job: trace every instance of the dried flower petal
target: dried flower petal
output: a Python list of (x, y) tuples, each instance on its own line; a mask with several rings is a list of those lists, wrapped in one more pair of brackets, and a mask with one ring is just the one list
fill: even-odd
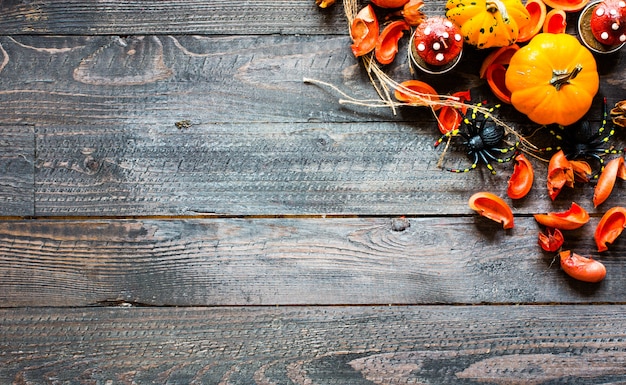
[(405, 4), (402, 11), (402, 15), (405, 21), (411, 26), (417, 26), (426, 19), (426, 15), (420, 10), (424, 5), (424, 0), (411, 0)]
[(626, 173), (623, 156), (611, 160), (607, 163), (599, 178), (594, 191), (593, 201), (594, 207), (597, 207), (607, 199), (611, 193), (618, 175)]
[(545, 4), (542, 0), (529, 0), (525, 5), (526, 10), (529, 12), (530, 18), (529, 23), (521, 27), (520, 26), (517, 42), (524, 42), (528, 41), (538, 33), (540, 32), (543, 27), (546, 18), (547, 10)]
[[(443, 106), (440, 110), (438, 116), (438, 127), (441, 133), (445, 135), (447, 133), (459, 127), (463, 119), (464, 114), (467, 112), (467, 106), (463, 106), (459, 112), (459, 109), (451, 106)], [(463, 103), (471, 99), (470, 90), (453, 93), (452, 96), (458, 98), (459, 103)]]
[(533, 168), (530, 162), (523, 154), (520, 154), (515, 157), (515, 161), (516, 161), (513, 172), (508, 182), (507, 195), (513, 199), (520, 199), (527, 195), (532, 187), (534, 176)]
[[(409, 80), (401, 83), (399, 87), (395, 90), (394, 95), (397, 100), (408, 103), (409, 105), (416, 106), (428, 106), (430, 102), (439, 100), (439, 96), (433, 87), (423, 81), (415, 80)], [(433, 106), (436, 111), (440, 106)]]
[(398, 20), (393, 22), (392, 22), (386, 26), (378, 37), (375, 49), (375, 56), (377, 61), (381, 64), (388, 64), (393, 61), (398, 51), (398, 41), (403, 36), (404, 32), (410, 30), (410, 26), (403, 20)]
[(594, 234), (594, 238), (599, 252), (608, 250), (607, 243), (612, 244), (622, 232), (626, 225), (626, 208), (622, 207), (613, 207), (604, 214), (598, 225)]
[(590, 180), (592, 173), (591, 167), (588, 162), (580, 160), (572, 160), (570, 162), (574, 175), (575, 181), (586, 183)]
[(559, 253), (561, 267), (566, 274), (575, 279), (586, 282), (594, 283), (599, 282), (605, 278), (606, 274), (606, 269), (602, 263), (590, 258), (583, 257), (568, 250)]
[(514, 227), (514, 218), (510, 207), (500, 197), (488, 192), (478, 192), (471, 196), (468, 203), (470, 208), (478, 212), (480, 215), (502, 224), (504, 229), (509, 229)]
[(566, 14), (564, 10), (557, 9), (553, 9), (547, 13), (543, 27), (543, 33), (552, 33), (556, 34), (561, 33), (565, 33), (566, 29)]
[(585, 210), (573, 201), (569, 210), (562, 212), (552, 212), (545, 214), (535, 214), (534, 217), (538, 223), (548, 227), (551, 227), (563, 230), (573, 230), (579, 228), (588, 222), (590, 218), (586, 210)]
[(564, 237), (561, 231), (555, 228), (547, 227), (544, 232), (546, 233), (540, 232), (538, 236), (538, 242), (541, 247), (544, 251), (550, 252), (554, 252), (559, 250), (562, 246), (564, 242)]
[(564, 186), (570, 187), (570, 188), (574, 186), (574, 172), (570, 162), (565, 156), (562, 150), (560, 150), (551, 157), (548, 167), (547, 185), (549, 197), (554, 200)]
[(371, 5), (368, 5), (360, 10), (351, 24), (350, 33), (353, 43), (351, 47), (353, 54), (357, 57), (362, 56), (374, 50), (379, 33), (379, 27), (378, 20)]

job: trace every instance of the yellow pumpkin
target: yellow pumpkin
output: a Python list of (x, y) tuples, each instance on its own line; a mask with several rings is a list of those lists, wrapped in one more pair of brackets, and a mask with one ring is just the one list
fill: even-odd
[(446, 4), (446, 17), (459, 26), (466, 43), (481, 48), (499, 47), (511, 45), (517, 40), (520, 28), (524, 27), (530, 21), (530, 14), (520, 0), (475, 0), (471, 1), (463, 0), (448, 0)]
[(511, 59), (505, 75), (505, 85), (511, 93), (511, 104), (519, 111), (525, 114), (534, 122), (544, 125), (555, 123), (565, 126), (573, 124), (584, 116), (588, 111), (599, 86), (599, 77), (595, 60), (591, 52), (579, 43), (577, 38), (568, 34), (540, 33), (531, 39), (529, 43), (515, 52)]

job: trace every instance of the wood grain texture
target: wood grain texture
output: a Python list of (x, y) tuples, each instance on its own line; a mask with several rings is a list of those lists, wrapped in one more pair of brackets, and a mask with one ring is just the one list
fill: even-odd
[[(433, 116), (426, 108), (405, 108), (394, 116), (391, 110), (339, 105), (337, 91), (302, 82), (305, 77), (327, 81), (360, 98), (376, 97), (364, 70), (350, 54), (348, 37), (306, 36), (279, 36), (210, 37), (178, 36), (21, 36), (0, 38), (8, 59), (1, 73), (0, 116), (8, 123), (29, 123), (37, 126), (35, 215), (188, 215), (211, 213), (231, 215), (338, 214), (354, 215), (461, 214), (466, 212), (465, 202), (472, 192), (483, 190), (504, 192), (511, 165), (501, 168), (501, 174), (493, 178), (485, 169), (471, 175), (450, 175), (436, 167), (442, 151), (431, 146), (438, 137)], [(594, 188), (589, 185), (562, 196), (555, 206), (546, 199), (544, 165), (538, 162), (537, 190), (519, 206), (521, 214), (564, 209), (573, 200), (587, 201)], [(471, 87), (478, 101), (490, 95), (474, 70), (481, 54), (465, 55), (467, 62), (455, 75), (436, 80), (440, 93)], [(588, 117), (598, 126), (601, 95), (613, 103), (624, 95), (624, 66), (607, 61), (600, 94)], [(499, 114), (525, 134), (536, 128), (507, 105)], [(463, 146), (455, 145), (446, 153), (446, 167), (464, 167), (469, 164)], [(398, 79), (410, 77), (401, 57), (389, 70)], [(617, 133), (614, 145), (619, 148), (625, 140), (623, 130)], [(605, 207), (623, 201), (618, 190)], [(188, 120), (189, 128), (177, 129), (176, 123)]]
[(8, 126), (0, 125), (0, 216), (34, 216), (34, 172), (35, 140), (33, 127), (25, 125), (14, 125)]
[[(6, 36), (0, 37), (6, 63), (0, 71), (0, 119), (4, 122), (17, 122), (71, 126), (86, 123), (95, 125), (141, 123), (149, 125), (188, 120), (192, 123), (275, 122), (302, 123), (315, 121), (332, 123), (384, 121), (405, 121), (437, 129), (429, 109), (410, 107), (402, 109), (395, 116), (389, 108), (371, 108), (339, 104), (341, 94), (328, 88), (303, 83), (304, 78), (317, 79), (334, 85), (344, 92), (358, 99), (374, 99), (378, 97), (368, 78), (367, 72), (349, 50), (350, 40), (347, 35), (335, 36), (190, 36), (176, 35), (158, 36)], [(419, 76), (423, 80), (435, 85), (437, 92), (444, 94), (473, 88), (475, 100), (496, 101), (477, 72), (485, 52), (467, 49), (458, 68), (448, 76)], [(626, 69), (623, 65), (623, 52), (601, 61), (601, 88), (594, 107), (599, 110), (603, 95), (612, 104), (624, 98)], [(401, 81), (412, 78), (405, 55), (398, 55), (397, 60), (385, 69), (394, 80)], [(509, 106), (503, 106), (501, 112), (505, 120), (522, 131), (531, 123)], [(402, 40), (405, 49), (408, 41)]]
[(335, 7), (321, 13), (313, 1), (297, 1), (277, 0), (246, 2), (177, 0), (171, 1), (100, 1), (96, 2), (84, 1), (64, 0), (52, 2), (28, 1), (3, 1), (0, 16), (0, 28), (7, 34), (117, 34), (158, 33), (239, 34), (301, 34), (308, 33), (325, 34), (342, 32), (346, 25), (340, 1)]
[[(0, 36), (0, 43), (6, 53), (7, 62), (0, 75), (4, 79), (0, 86), (0, 111), (3, 121), (18, 121), (36, 124), (99, 124), (139, 122), (149, 124), (189, 120), (193, 123), (274, 122), (300, 123), (313, 121), (338, 122), (402, 120), (403, 116), (394, 116), (389, 108), (372, 109), (339, 105), (340, 95), (332, 90), (303, 83), (304, 77), (330, 82), (358, 99), (371, 99), (377, 97), (365, 71), (350, 51), (349, 36), (300, 36), (286, 35), (258, 36), (190, 36), (176, 35), (158, 36), (142, 35), (136, 36)], [(459, 71), (457, 79), (439, 80), (438, 91), (444, 93), (461, 87), (470, 88), (484, 85), (473, 69), (475, 65)], [(399, 57), (397, 63), (389, 68), (398, 79), (408, 79), (411, 75), (405, 58)], [(426, 109), (409, 108), (418, 114), (406, 114), (405, 119), (433, 122), (432, 114)], [(468, 54), (466, 61), (470, 62), (474, 59)]]
[[(4, 0), (0, 12), (0, 28), (6, 35), (110, 35), (159, 34), (246, 35), (289, 34), (345, 34), (347, 24), (341, 0), (332, 7), (322, 10), (315, 5), (315, 1), (259, 0), (252, 2), (241, 1), (237, 2), (219, 0), (205, 1), (183, 0), (163, 1), (155, 0), (123, 1), (100, 0), (96, 3), (82, 0), (63, 0), (51, 2)], [(439, 14), (443, 9), (442, 2), (427, 2), (423, 8), (424, 13)]]
[(0, 324), (4, 337), (0, 359), (0, 382), (19, 384), (61, 383), (72, 384), (253, 384), (422, 384), (439, 385), (462, 384), (620, 384), (626, 381), (626, 346), (624, 306), (554, 306), (392, 307), (184, 308), (41, 309), (37, 315), (26, 309), (0, 310)]
[[(142, 125), (75, 126), (70, 131), (62, 127), (40, 127), (37, 132), (36, 215), (288, 215), (292, 214), (393, 215), (465, 215), (471, 213), (467, 205), (468, 198), (477, 191), (491, 191), (505, 198), (517, 215), (566, 210), (573, 200), (599, 216), (607, 209), (624, 201), (623, 183), (618, 182), (609, 199), (596, 210), (591, 203), (595, 184), (578, 183), (573, 189), (566, 188), (553, 203), (546, 193), (547, 163), (531, 158), (536, 170), (534, 188), (526, 199), (514, 201), (505, 196), (514, 163), (496, 165), (497, 174), (492, 176), (484, 166), (468, 174), (451, 174), (437, 165), (444, 149), (432, 146), (438, 137), (430, 127), (417, 127), (412, 123), (306, 124), (198, 124), (186, 129), (179, 129), (170, 121), (148, 127)], [(455, 142), (446, 152), (443, 165), (449, 167), (466, 167), (470, 165), (463, 146)]]
[(505, 231), (497, 224), (483, 218), (436, 218), (309, 219), (238, 219), (79, 221), (0, 221), (0, 306), (82, 306), (122, 301), (147, 305), (170, 306), (208, 305), (409, 304), (601, 302), (626, 303), (624, 241), (619, 239), (603, 254), (596, 253), (593, 232), (599, 219), (595, 218), (584, 228), (567, 234), (565, 248), (599, 259), (607, 266), (608, 276), (601, 284), (582, 284), (567, 278), (552, 255), (542, 252), (537, 243), (538, 226), (533, 218), (518, 217), (515, 229)]

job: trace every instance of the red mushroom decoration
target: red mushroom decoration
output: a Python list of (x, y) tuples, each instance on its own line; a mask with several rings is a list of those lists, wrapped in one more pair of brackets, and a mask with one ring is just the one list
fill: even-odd
[(598, 53), (613, 53), (620, 49), (626, 42), (626, 0), (599, 0), (589, 3), (581, 13), (578, 24), (578, 29), (582, 42), (590, 49)]
[(595, 38), (601, 43), (608, 46), (614, 46), (626, 42), (626, 0), (604, 0), (596, 6), (591, 16), (591, 30)]
[(413, 36), (413, 42), (412, 51), (416, 64), (429, 72), (440, 72), (436, 69), (442, 70), (441, 72), (449, 70), (454, 63), (460, 58), (463, 46), (463, 38), (460, 29), (448, 19), (443, 17), (431, 17), (422, 22), (416, 29)]

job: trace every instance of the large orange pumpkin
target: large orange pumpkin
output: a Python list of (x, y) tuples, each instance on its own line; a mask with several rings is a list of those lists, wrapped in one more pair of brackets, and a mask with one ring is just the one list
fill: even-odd
[(565, 126), (573, 124), (586, 114), (599, 87), (599, 77), (595, 60), (590, 51), (579, 43), (575, 37), (568, 34), (539, 33), (526, 46), (518, 50), (512, 57), (505, 76), (505, 85), (511, 93), (511, 103), (519, 111), (525, 114), (534, 122), (545, 125), (555, 123)]

